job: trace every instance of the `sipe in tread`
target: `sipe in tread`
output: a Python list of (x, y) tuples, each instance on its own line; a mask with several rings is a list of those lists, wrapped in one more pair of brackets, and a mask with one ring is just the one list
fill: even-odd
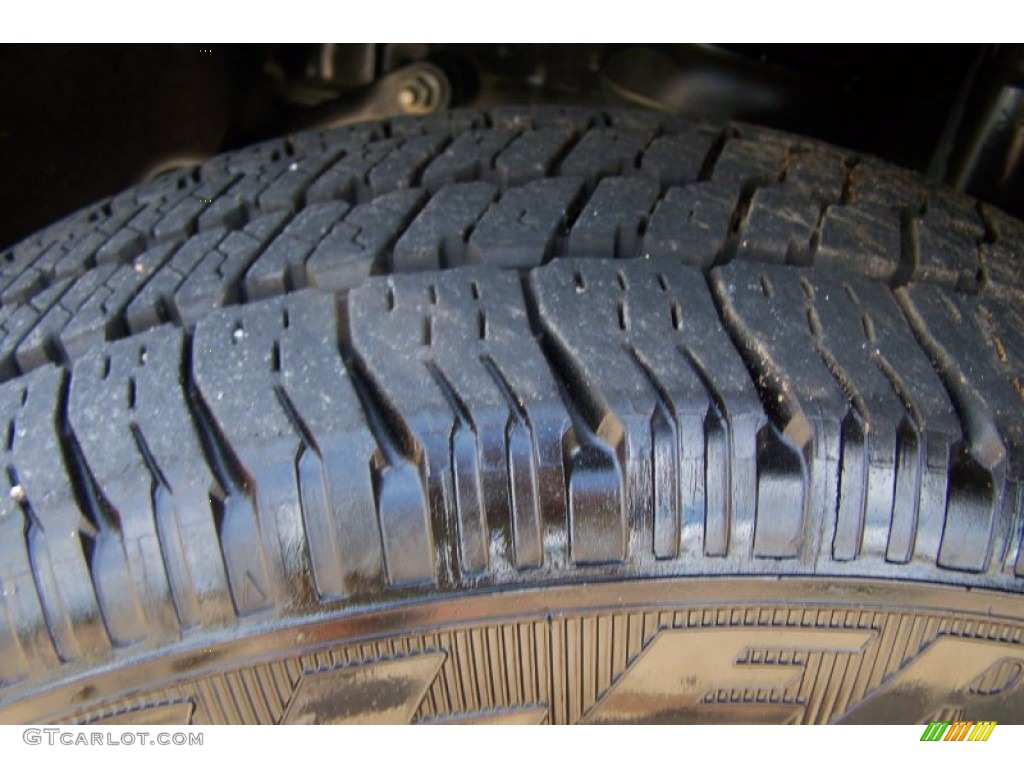
[(658, 577), (765, 575), (870, 578), (1023, 592), (1024, 321), (1017, 258), (1024, 241), (1022, 224), (875, 160), (783, 134), (742, 126), (717, 129), (645, 114), (539, 109), (470, 111), (299, 135), (227, 155), (100, 203), (11, 248), (0, 260), (0, 423), (6, 426), (0, 524), (0, 700), (21, 697), (55, 680), (209, 635), (254, 632), (331, 612), (485, 590)]

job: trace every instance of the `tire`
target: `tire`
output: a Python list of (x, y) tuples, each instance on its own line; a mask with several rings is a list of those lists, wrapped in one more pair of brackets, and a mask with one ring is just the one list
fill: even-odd
[(358, 125), (264, 143), (127, 191), (67, 218), (2, 254), (0, 273), (0, 425), (7, 487), (0, 489), (0, 720), (7, 722), (927, 722), (931, 719), (1024, 722), (1022, 503), (1024, 332), (1021, 222), (877, 160), (749, 125), (711, 128), (639, 112), (507, 108)]

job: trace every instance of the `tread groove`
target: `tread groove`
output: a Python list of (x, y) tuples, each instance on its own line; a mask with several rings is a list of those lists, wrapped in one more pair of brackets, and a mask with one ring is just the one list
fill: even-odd
[[(198, 638), (449, 595), (619, 579), (754, 576), (900, 579), (1024, 594), (1024, 286), (1019, 265), (1024, 226), (1003, 213), (877, 160), (762, 128), (699, 126), (664, 115), (530, 107), (469, 110), (305, 133), (242, 150), (109, 198), (0, 253), (0, 400), (8, 548), (0, 550), (0, 642), (3, 697)], [(583, 713), (619, 673), (603, 662), (566, 687), (559, 666), (627, 634), (623, 654), (647, 647), (667, 614), (652, 613), (605, 625), (548, 619), (548, 629), (520, 626), (514, 643), (548, 644), (550, 668), (488, 673), (480, 664), (512, 651), (511, 638), (483, 631), (448, 649), (471, 677), (437, 677), (416, 717), (439, 719), (447, 690), (500, 715), (500, 697), (546, 685), (555, 721)], [(268, 717), (283, 712), (305, 672), (296, 663), (268, 709), (262, 701), (283, 672), (272, 666), (205, 684), (203, 717)], [(850, 688), (855, 702), (901, 663), (897, 650)], [(680, 626), (725, 626), (728, 614), (677, 615)], [(375, 651), (390, 658), (426, 646), (382, 640)], [(767, 624), (802, 620), (782, 606), (765, 612)], [(798, 656), (813, 669), (839, 667), (815, 652)], [(325, 651), (316, 658), (325, 671), (344, 661)], [(841, 690), (816, 713), (846, 705)], [(138, 699), (132, 714), (165, 703)], [(897, 620), (885, 631), (913, 634)]]
[[(388, 407), (383, 393), (374, 384), (366, 362), (354, 349), (350, 321), (340, 324), (342, 336), (341, 356), (367, 424), (379, 450), (379, 459), (374, 461), (373, 470), (375, 501), (386, 573), (391, 584), (433, 582), (442, 584), (453, 575), (433, 558), (434, 542), (446, 520), (439, 520), (435, 507), (429, 504), (423, 452), (409, 426), (397, 411)], [(404, 538), (408, 534), (401, 529), (413, 519), (418, 526), (424, 513), (427, 519), (422, 532), (425, 537), (425, 557), (407, 553), (408, 563), (399, 561), (389, 545), (389, 538)]]
[[(226, 527), (231, 525), (231, 517), (253, 519), (255, 514), (254, 503), (249, 490), (251, 484), (239, 459), (225, 435), (221, 433), (197, 385), (194, 370), (195, 349), (193, 335), (186, 333), (183, 338), (182, 373), (184, 401), (190, 413), (206, 464), (213, 478), (209, 491), (212, 511), (220, 549), (227, 563), (231, 561), (231, 544)], [(236, 614), (240, 616), (245, 613), (245, 596), (239, 593), (239, 576), (232, 577), (229, 572), (229, 587)], [(264, 557), (260, 551), (260, 561)]]
[[(568, 502), (568, 540), (571, 559), (579, 564), (619, 561), (626, 556), (625, 530), (626, 522), (625, 476), (619, 453), (621, 449), (621, 427), (613, 445), (606, 437), (595, 432), (586, 412), (585, 396), (579, 388), (586, 385), (567, 368), (565, 359), (542, 321), (535, 288), (527, 275), (521, 278), (530, 326), (548, 365), (571, 423), (570, 431), (563, 439), (563, 461), (566, 466), (566, 495)], [(617, 524), (610, 524), (607, 518), (617, 518)]]
[[(946, 524), (938, 559), (939, 566), (978, 572), (987, 570), (991, 562), (995, 515), (1002, 507), (1006, 490), (1008, 450), (987, 404), (970, 384), (956, 361), (933, 334), (928, 322), (907, 288), (898, 288), (896, 298), (919, 343), (926, 352), (948, 393), (964, 431), (964, 442), (954, 447), (950, 470), (950, 493), (947, 501)], [(966, 551), (955, 539), (957, 527), (987, 525), (989, 538), (981, 543), (975, 533), (971, 549)], [(950, 319), (960, 325), (967, 322), (955, 305), (956, 313)]]
[[(274, 394), (287, 418), (299, 436), (303, 446), (314, 452), (318, 459), (322, 459), (321, 451), (309, 427), (302, 418), (293, 402), (284, 387), (278, 384), (273, 387)], [(296, 457), (297, 462), (302, 457)], [(279, 371), (279, 367), (273, 370)]]
[(725, 128), (719, 132), (714, 140), (709, 147), (706, 154), (701, 163), (697, 177), (697, 181), (708, 181), (712, 179), (717, 162), (721, 155), (729, 139), (737, 137), (736, 131), (730, 128)]
[(632, 344), (624, 342), (623, 347), (649, 384), (657, 399), (656, 409), (651, 419), (654, 506), (653, 515), (654, 554), (659, 560), (678, 557), (682, 525), (682, 505), (680, 497), (680, 479), (677, 474), (680, 461), (679, 438), (679, 417), (668, 391), (650, 364)]

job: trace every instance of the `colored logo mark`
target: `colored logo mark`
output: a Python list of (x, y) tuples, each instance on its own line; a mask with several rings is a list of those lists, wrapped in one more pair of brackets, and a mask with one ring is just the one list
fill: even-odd
[(927, 726), (920, 740), (925, 741), (987, 741), (997, 723), (993, 721), (981, 721), (977, 722), (967, 721), (931, 721)]

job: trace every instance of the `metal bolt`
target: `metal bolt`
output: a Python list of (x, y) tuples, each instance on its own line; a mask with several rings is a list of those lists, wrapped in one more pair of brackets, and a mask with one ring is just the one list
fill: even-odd
[(399, 104), (404, 111), (410, 111), (416, 106), (418, 98), (415, 90), (410, 86), (406, 86), (399, 91), (398, 98)]
[(434, 111), (443, 105), (445, 98), (446, 85), (437, 74), (428, 70), (421, 70), (416, 72), (399, 87), (396, 98), (399, 106), (405, 114), (420, 115), (427, 114)]

